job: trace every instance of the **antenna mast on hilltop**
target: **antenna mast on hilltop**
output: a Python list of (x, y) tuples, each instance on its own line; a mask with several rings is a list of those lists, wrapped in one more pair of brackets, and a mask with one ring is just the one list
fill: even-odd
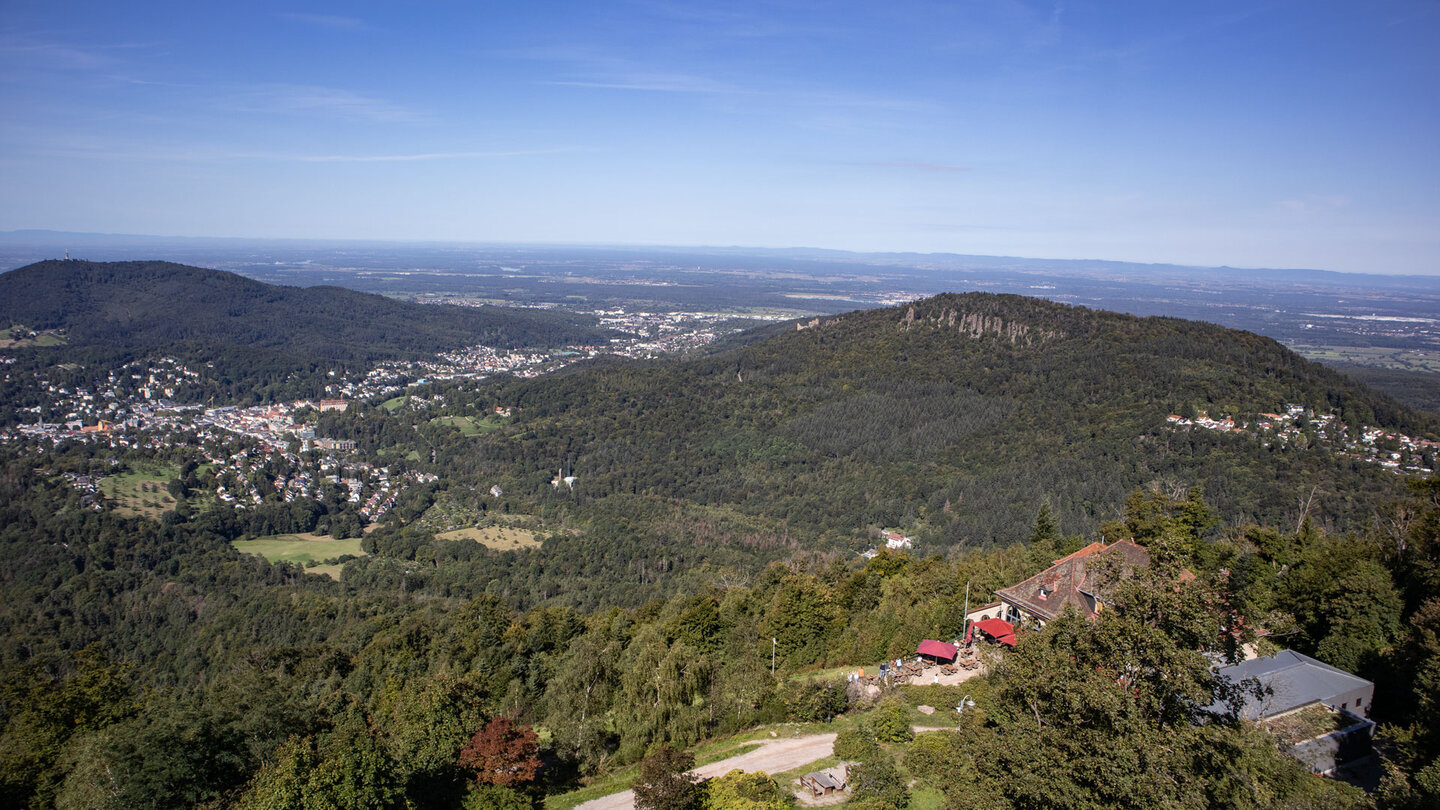
[(70, 255), (67, 247), (65, 251), (65, 260), (68, 261), (70, 260)]

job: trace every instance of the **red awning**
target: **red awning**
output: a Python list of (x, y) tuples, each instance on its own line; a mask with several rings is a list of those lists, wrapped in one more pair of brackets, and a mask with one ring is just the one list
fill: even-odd
[(937, 658), (941, 658), (951, 660), (955, 659), (958, 654), (958, 648), (953, 645), (933, 640), (926, 639), (921, 641), (917, 648), (917, 653), (921, 655), (928, 655)]
[(1015, 646), (1017, 642), (1013, 627), (1010, 623), (1000, 619), (989, 619), (975, 622), (972, 626), (999, 643)]

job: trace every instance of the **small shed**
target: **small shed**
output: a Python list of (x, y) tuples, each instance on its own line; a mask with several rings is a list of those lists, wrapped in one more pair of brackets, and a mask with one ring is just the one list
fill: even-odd
[(953, 663), (958, 654), (958, 648), (950, 644), (934, 640), (927, 639), (921, 641), (917, 648), (917, 654), (936, 663)]
[(841, 763), (840, 765), (820, 771), (808, 773), (800, 778), (801, 785), (817, 797), (845, 790), (848, 786), (849, 763)]

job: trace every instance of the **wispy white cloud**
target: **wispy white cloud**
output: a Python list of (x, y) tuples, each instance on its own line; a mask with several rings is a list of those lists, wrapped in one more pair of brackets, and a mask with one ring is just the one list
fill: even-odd
[(102, 49), (85, 48), (29, 36), (11, 34), (0, 36), (0, 58), (22, 61), (30, 68), (69, 70), (94, 70), (113, 64), (113, 58)]
[(552, 85), (590, 88), (684, 93), (717, 94), (722, 93), (731, 94), (745, 92), (740, 88), (727, 83), (700, 76), (677, 74), (636, 72), (593, 77), (589, 79), (559, 80), (543, 82)]
[(1099, 60), (1129, 61), (1172, 51), (1179, 45), (1200, 38), (1207, 38), (1224, 30), (1240, 26), (1252, 18), (1270, 12), (1278, 3), (1265, 3), (1245, 7), (1237, 11), (1215, 14), (1187, 25), (1176, 26), (1156, 35), (1131, 41), (1120, 46), (1091, 50), (1087, 56)]
[(81, 46), (52, 39), (42, 35), (8, 33), (0, 35), (0, 59), (22, 61), (28, 69), (62, 70), (96, 70), (111, 66), (118, 62), (117, 52), (156, 48), (156, 43), (146, 42), (123, 42)]
[(532, 156), (567, 152), (573, 150), (558, 148), (521, 150), (444, 152), (403, 154), (367, 155), (278, 154), (235, 154), (235, 158), (248, 159), (321, 163), (381, 163), (485, 159)]
[(951, 172), (963, 172), (970, 171), (969, 167), (927, 162), (891, 161), (881, 161), (862, 164), (870, 166), (921, 171), (950, 173)]
[(333, 30), (344, 30), (353, 31), (365, 29), (369, 27), (365, 21), (354, 17), (294, 12), (283, 12), (276, 16), (286, 20)]
[[(632, 5), (649, 12), (656, 17), (691, 27), (693, 31), (705, 39), (726, 38), (768, 38), (830, 35), (837, 29), (824, 23), (832, 18), (824, 13), (825, 7), (819, 7), (787, 16), (782, 9), (775, 6), (766, 6), (766, 13), (756, 13), (752, 10), (715, 3), (707, 4), (679, 3), (666, 0), (632, 0)], [(797, 19), (804, 20), (804, 24), (796, 24)]]
[(38, 150), (35, 154), (72, 159), (88, 159), (175, 162), (227, 162), (242, 161), (312, 163), (395, 163), (499, 159), (564, 153), (577, 151), (569, 147), (540, 149), (486, 150), (383, 154), (346, 154), (267, 152), (204, 148), (127, 148), (115, 149), (97, 141), (75, 141), (67, 146)]
[(1301, 198), (1296, 198), (1281, 200), (1275, 204), (1280, 210), (1295, 213), (1307, 213), (1319, 211), (1332, 211), (1347, 207), (1351, 201), (1347, 195), (1339, 194), (1330, 194), (1328, 195), (1312, 195)]
[(316, 113), (383, 123), (422, 123), (430, 118), (420, 111), (382, 99), (361, 95), (344, 89), (301, 85), (265, 85), (245, 91), (231, 99), (228, 105), (242, 111), (281, 113)]

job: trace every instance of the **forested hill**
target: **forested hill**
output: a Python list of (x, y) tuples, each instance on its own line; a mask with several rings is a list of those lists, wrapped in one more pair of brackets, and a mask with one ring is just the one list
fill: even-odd
[[(1273, 412), (1300, 403), (1354, 425), (1371, 424), (1432, 436), (1435, 422), (1257, 335), (1176, 319), (1133, 317), (1015, 296), (945, 295), (899, 307), (857, 312), (800, 324), (800, 328), (692, 361), (581, 366), (547, 379), (495, 382), (483, 391), (518, 410), (513, 427), (457, 449), (452, 464), (540, 500), (550, 498), (548, 480), (557, 463), (569, 463), (579, 480), (574, 496), (589, 508), (609, 506), (642, 515), (647, 501), (660, 511), (693, 509), (706, 525), (729, 522), (751, 544), (827, 538), (842, 544), (862, 544), (866, 525), (912, 529), (933, 551), (957, 544), (1005, 542), (1023, 538), (1042, 500), (1067, 518), (1066, 531), (1090, 530), (1117, 514), (1127, 494), (1137, 486), (1202, 487), (1226, 520), (1296, 521), (1300, 498), (1314, 491), (1315, 517), (1353, 528), (1371, 519), (1374, 506), (1401, 490), (1401, 477), (1307, 441), (1268, 448), (1255, 438), (1170, 427), (1167, 414), (1202, 410), (1216, 416)], [(686, 537), (685, 520), (675, 518), (670, 531)]]
[(226, 272), (158, 261), (99, 262), (52, 259), (0, 274), (0, 325), (19, 324), (36, 330), (64, 329), (69, 348), (104, 347), (135, 351), (217, 349), (238, 347), (265, 352), (281, 352), (300, 361), (360, 362), (429, 356), (438, 351), (482, 343), (496, 347), (549, 346), (604, 341), (609, 335), (585, 317), (547, 311), (415, 304), (335, 287), (300, 288), (269, 285)]

